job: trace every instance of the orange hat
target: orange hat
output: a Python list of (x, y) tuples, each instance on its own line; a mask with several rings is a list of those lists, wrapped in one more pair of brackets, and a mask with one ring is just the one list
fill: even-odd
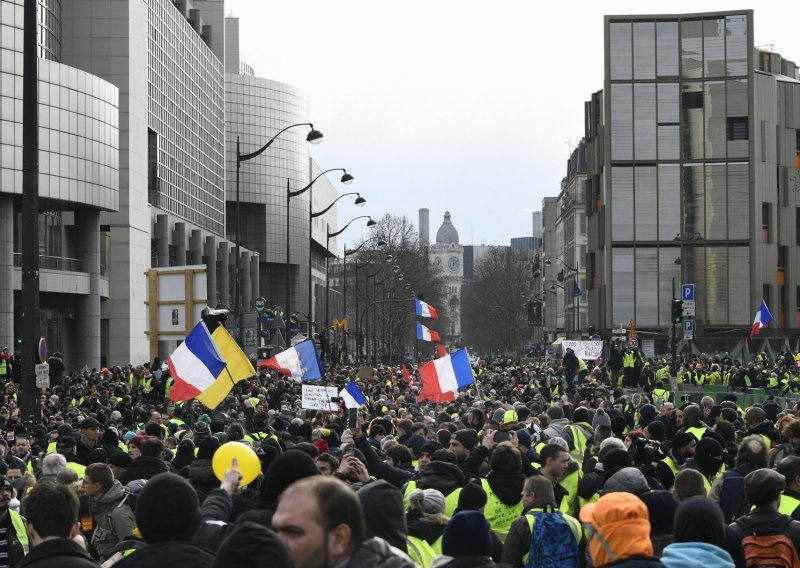
[(580, 521), (593, 525), (596, 535), (590, 542), (590, 550), (595, 566), (601, 566), (633, 556), (653, 556), (653, 550), (650, 538), (650, 525), (647, 505), (632, 493), (616, 492), (602, 496), (597, 502), (586, 505), (580, 510)]

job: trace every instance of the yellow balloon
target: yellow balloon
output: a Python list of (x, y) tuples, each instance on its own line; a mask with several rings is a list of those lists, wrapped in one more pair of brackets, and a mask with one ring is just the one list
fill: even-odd
[(234, 458), (238, 463), (238, 469), (242, 475), (242, 485), (247, 485), (256, 479), (261, 473), (261, 462), (253, 449), (244, 443), (236, 442), (227, 442), (218, 448), (213, 457), (212, 464), (212, 468), (215, 475), (219, 480), (222, 480), (226, 471), (232, 467)]

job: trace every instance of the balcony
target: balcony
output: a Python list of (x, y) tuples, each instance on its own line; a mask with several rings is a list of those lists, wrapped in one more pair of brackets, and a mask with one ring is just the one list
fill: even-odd
[[(84, 261), (80, 259), (43, 255), (39, 255), (39, 268), (45, 270), (51, 270), (77, 272), (83, 272)], [(21, 267), (21, 253), (14, 253), (13, 263), (14, 267)], [(101, 267), (101, 274), (103, 271), (103, 267)]]
[[(73, 258), (47, 255), (39, 255), (40, 267), (40, 292), (46, 292), (85, 295), (90, 293), (90, 276), (85, 270), (85, 261)], [(21, 253), (14, 253), (13, 257), (14, 275), (14, 290), (21, 290)], [(107, 267), (101, 264), (100, 269), (100, 287), (99, 292), (101, 297), (109, 298), (109, 282), (107, 274)]]

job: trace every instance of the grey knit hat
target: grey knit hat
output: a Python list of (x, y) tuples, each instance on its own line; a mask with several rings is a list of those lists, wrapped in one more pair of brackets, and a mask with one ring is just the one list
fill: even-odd
[(592, 428), (595, 429), (600, 425), (611, 425), (611, 420), (609, 416), (602, 408), (598, 408), (595, 413), (594, 417), (592, 421)]

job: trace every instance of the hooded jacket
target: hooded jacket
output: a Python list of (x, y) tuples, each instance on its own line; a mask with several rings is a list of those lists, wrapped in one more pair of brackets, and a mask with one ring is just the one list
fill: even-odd
[(365, 541), (348, 560), (340, 564), (337, 568), (416, 568), (416, 566), (406, 554), (396, 547), (390, 545), (384, 540), (376, 536)]
[(544, 431), (544, 435), (546, 436), (548, 440), (557, 437), (561, 437), (563, 431), (566, 426), (570, 424), (570, 420), (566, 418), (559, 418), (551, 421), (548, 426)]
[(747, 430), (746, 436), (755, 435), (765, 436), (769, 439), (774, 442), (779, 439), (780, 435), (772, 422), (768, 420), (765, 420), (754, 425)]
[(667, 568), (687, 568), (695, 566), (706, 568), (734, 568), (735, 564), (729, 553), (714, 545), (701, 542), (682, 542), (669, 545), (663, 551), (661, 562)]
[(390, 545), (400, 550), (406, 549), (408, 531), (402, 493), (387, 481), (380, 480), (366, 485), (357, 492), (358, 497), (363, 509), (368, 538), (379, 537), (384, 540)]
[(129, 504), (122, 501), (125, 496), (125, 490), (121, 483), (115, 480), (112, 486), (104, 493), (96, 498), (90, 498), (91, 509), (95, 524), (95, 529), (91, 538), (91, 543), (100, 556), (106, 558), (113, 554), (116, 544), (132, 535), (135, 527), (135, 521), (134, 514)]
[(131, 480), (142, 479), (148, 480), (158, 474), (170, 471), (169, 465), (159, 458), (148, 456), (140, 456), (132, 461), (127, 470), (121, 473), (118, 479), (122, 485), (127, 485)]
[(511, 506), (517, 505), (521, 500), (522, 491), (525, 480), (525, 475), (521, 472), (503, 472), (491, 471), (487, 477), (487, 480), (491, 489), (498, 498), (504, 505)]
[(212, 459), (197, 459), (183, 469), (182, 472), (196, 491), (201, 504), (202, 504), (208, 494), (215, 488), (219, 487), (219, 481), (213, 471), (212, 464)]
[(417, 488), (424, 489), (435, 489), (441, 492), (446, 496), (464, 485), (465, 477), (461, 469), (457, 466), (448, 462), (438, 461), (431, 461), (419, 475), (416, 481)]
[(645, 477), (640, 470), (634, 467), (625, 467), (616, 472), (606, 480), (602, 490), (602, 494), (606, 494), (616, 492), (627, 492), (638, 496), (648, 491), (651, 489)]

